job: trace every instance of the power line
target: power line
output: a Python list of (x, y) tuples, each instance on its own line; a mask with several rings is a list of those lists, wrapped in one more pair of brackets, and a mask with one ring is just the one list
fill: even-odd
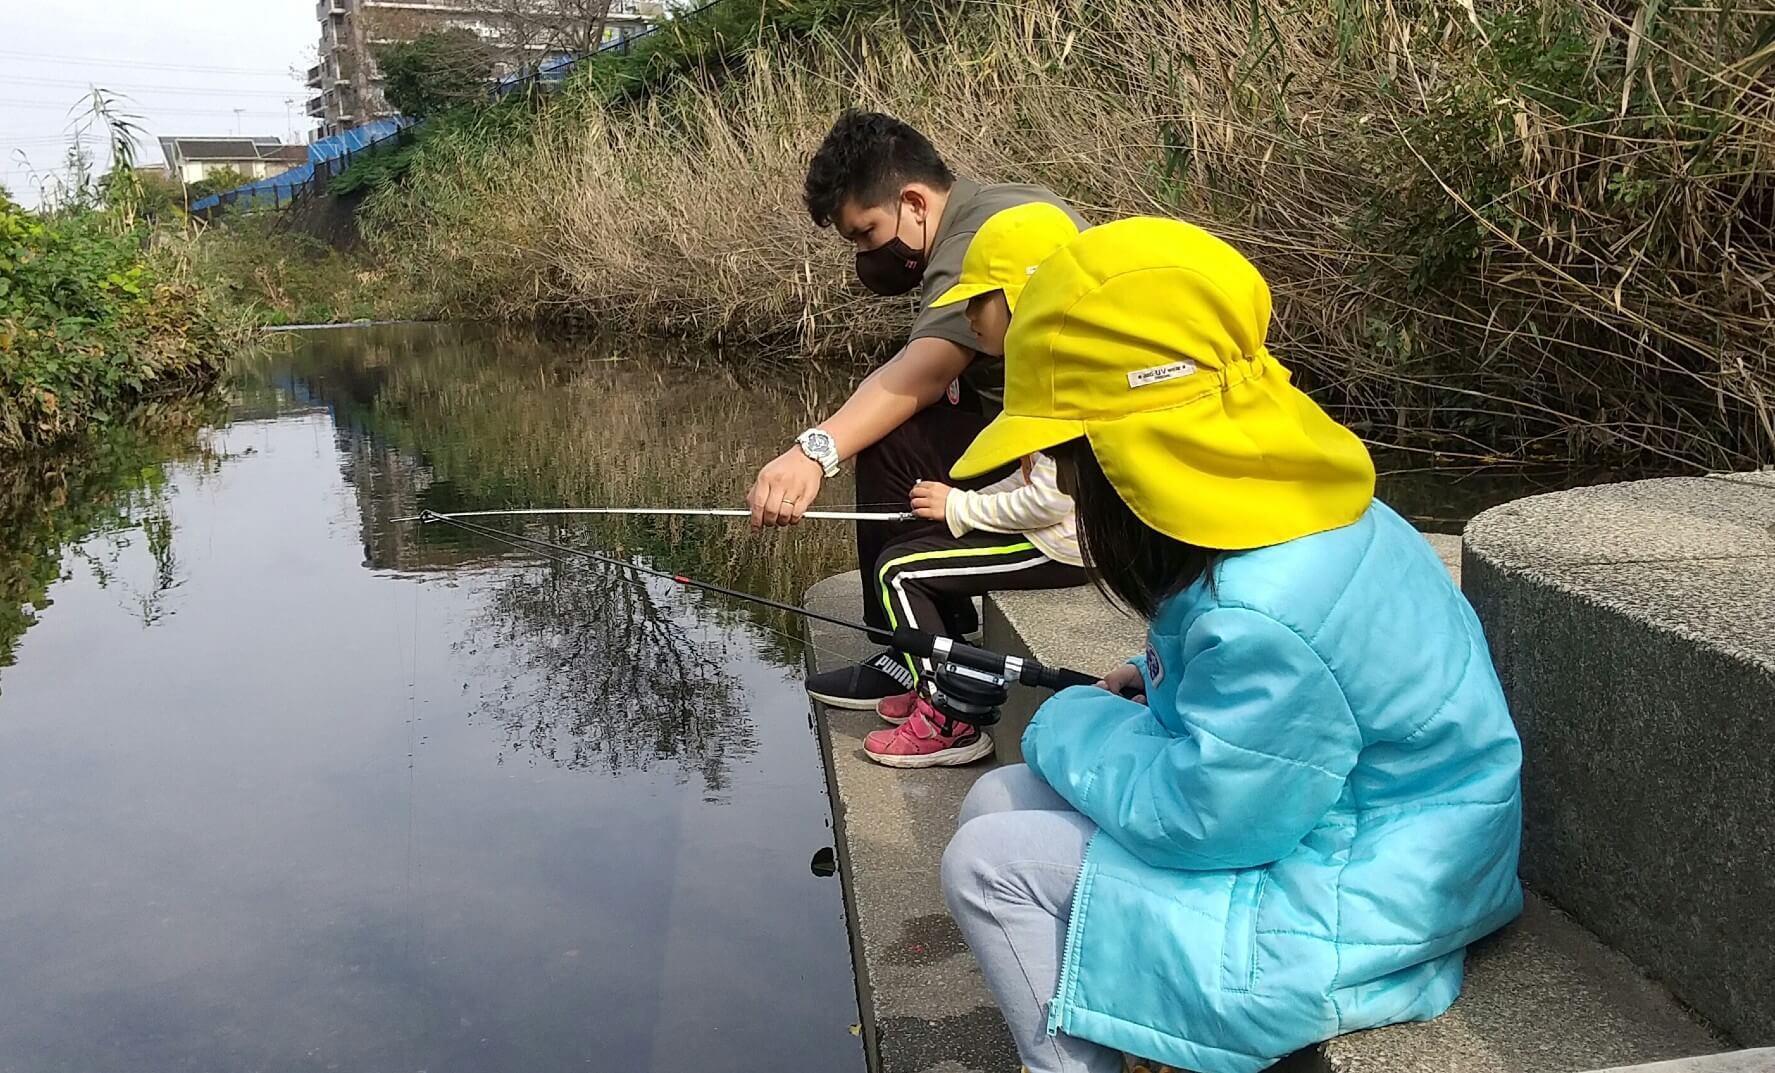
[(251, 75), (276, 75), (291, 77), (290, 69), (239, 68), (124, 60), (111, 58), (62, 56), (52, 54), (6, 50), (0, 50), (0, 57), (60, 63), (91, 63), (111, 67)]
[(223, 97), (255, 96), (284, 98), (294, 96), (294, 91), (260, 89), (254, 90), (227, 88), (182, 87), (151, 85), (134, 85), (126, 88), (107, 84), (102, 86), (97, 80), (87, 81), (40, 79), (28, 79), (0, 76), (0, 83), (31, 86), (64, 86), (74, 88), (101, 89), (107, 92), (121, 95), (136, 92), (195, 94)]
[[(267, 116), (282, 116), (286, 114), (284, 110), (232, 109), (188, 109), (153, 107), (150, 111), (157, 113), (194, 114), (230, 116), (239, 112), (246, 115)], [(0, 107), (18, 107), (62, 110), (72, 112), (81, 105), (65, 105), (57, 102), (35, 101), (21, 101), (0, 99)]]

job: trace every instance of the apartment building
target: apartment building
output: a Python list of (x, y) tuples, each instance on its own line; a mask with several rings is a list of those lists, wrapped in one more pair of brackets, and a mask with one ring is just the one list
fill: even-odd
[[(548, 52), (548, 44), (513, 41), (513, 0), (317, 0), (317, 16), (320, 22), (319, 62), (308, 70), (308, 115), (323, 122), (315, 137), (331, 136), (394, 114), (384, 97), (372, 52), (377, 45), (409, 40), (425, 32), (452, 28), (469, 29), (504, 50)], [(604, 31), (606, 42), (642, 32), (663, 14), (663, 5), (649, 0), (612, 0)], [(547, 4), (533, 0), (519, 7), (532, 13)], [(564, 12), (581, 5), (563, 4)]]

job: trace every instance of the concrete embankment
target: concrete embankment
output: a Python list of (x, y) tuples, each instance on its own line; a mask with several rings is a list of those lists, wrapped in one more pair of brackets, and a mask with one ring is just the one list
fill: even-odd
[[(967, 787), (991, 766), (906, 773), (872, 765), (861, 756), (862, 736), (880, 724), (872, 714), (819, 710), (817, 720), (828, 767), (867, 1038), (873, 1068), (884, 1073), (953, 1073), (1015, 1070), (1018, 1058), (975, 965), (946, 911), (938, 885), (938, 863)], [(1302, 1052), (1284, 1064), (1288, 1070), (1363, 1073), (1566, 1073), (1684, 1059), (1725, 1051), (1729, 1045), (1626, 957), (1540, 897), (1531, 896), (1524, 917), (1471, 951), (1466, 991), (1451, 1012), (1433, 1022), (1353, 1034)], [(986, 644), (1086, 670), (1103, 670), (1140, 649), (1141, 629), (1086, 590), (998, 595), (986, 601)], [(860, 583), (854, 574), (827, 579), (808, 593), (808, 607), (833, 613), (854, 614)], [(997, 730), (998, 763), (1017, 759), (1016, 737), (1041, 697), (1019, 689)], [(861, 639), (815, 625), (810, 661), (821, 667), (861, 652)], [(1745, 1052), (1720, 1063), (1671, 1066), (1671, 1070), (1775, 1069), (1775, 1055)], [(1459, 542), (1432, 540), (1458, 577)]]
[(1496, 508), (1473, 520), (1466, 537), (1466, 589), (1484, 623), (1525, 749), (1523, 877), (1732, 1036), (1748, 1043), (1775, 1043), (1775, 705), (1775, 472), (1623, 483), (1534, 497)]

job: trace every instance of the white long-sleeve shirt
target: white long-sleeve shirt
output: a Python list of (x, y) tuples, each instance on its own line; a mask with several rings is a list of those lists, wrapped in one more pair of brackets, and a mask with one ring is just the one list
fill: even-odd
[(1082, 566), (1073, 501), (1058, 489), (1056, 462), (1042, 453), (1032, 455), (1027, 479), (1022, 468), (1005, 478), (976, 492), (953, 488), (946, 501), (945, 516), (952, 535), (959, 537), (973, 531), (1022, 534), (1048, 558), (1074, 566)]

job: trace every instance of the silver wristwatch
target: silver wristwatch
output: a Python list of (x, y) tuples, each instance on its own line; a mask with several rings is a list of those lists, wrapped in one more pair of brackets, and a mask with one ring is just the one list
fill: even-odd
[(815, 428), (802, 432), (795, 441), (804, 454), (822, 467), (825, 477), (830, 478), (839, 472), (839, 455), (835, 442), (830, 434), (822, 430)]

